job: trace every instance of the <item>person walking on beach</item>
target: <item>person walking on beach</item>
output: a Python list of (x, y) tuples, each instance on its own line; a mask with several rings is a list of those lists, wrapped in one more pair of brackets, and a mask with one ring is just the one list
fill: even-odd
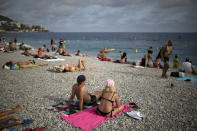
[(72, 89), (72, 93), (69, 100), (68, 104), (70, 104), (73, 100), (75, 97), (76, 96), (79, 101), (79, 105), (80, 109), (78, 113), (81, 113), (83, 110), (83, 105), (86, 104), (92, 104), (96, 103), (97, 100), (101, 97), (102, 93), (102, 91), (98, 91), (93, 93), (88, 93), (88, 92), (85, 87), (85, 86), (87, 79), (84, 75), (79, 75), (77, 78), (77, 83), (73, 85)]
[(172, 40), (169, 40), (167, 45), (166, 45), (161, 48), (159, 53), (157, 57), (156, 58), (156, 63), (160, 63), (158, 62), (160, 58), (164, 63), (164, 67), (162, 73), (162, 77), (166, 77), (165, 78), (167, 77), (166, 74), (169, 68), (169, 57), (172, 53), (172, 47), (174, 43)]

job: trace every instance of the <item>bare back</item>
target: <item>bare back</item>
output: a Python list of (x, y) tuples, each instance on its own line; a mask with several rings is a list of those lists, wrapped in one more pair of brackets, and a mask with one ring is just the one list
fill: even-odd
[(116, 104), (119, 108), (120, 104), (120, 103), (118, 95), (116, 92), (109, 92), (103, 91), (103, 93), (100, 105), (99, 106), (99, 110), (103, 111), (104, 112), (108, 112), (112, 111), (113, 105), (114, 104)]
[(90, 99), (90, 96), (89, 96), (87, 91), (85, 87), (81, 87), (80, 85), (76, 84), (74, 84), (72, 90), (73, 94), (74, 92), (74, 97), (76, 94), (76, 96), (79, 101), (82, 96), (84, 103), (89, 103)]

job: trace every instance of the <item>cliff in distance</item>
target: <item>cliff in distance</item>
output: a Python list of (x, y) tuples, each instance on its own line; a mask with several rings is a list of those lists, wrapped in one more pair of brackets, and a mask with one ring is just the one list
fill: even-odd
[(49, 30), (47, 28), (39, 26), (40, 25), (31, 25), (20, 23), (9, 18), (4, 16), (0, 15), (0, 32), (49, 32)]

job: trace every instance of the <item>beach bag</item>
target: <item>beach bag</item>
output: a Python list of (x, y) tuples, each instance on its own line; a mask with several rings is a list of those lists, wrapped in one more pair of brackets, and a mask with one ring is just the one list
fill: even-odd
[(170, 76), (175, 77), (184, 77), (184, 73), (182, 72), (171, 72)]

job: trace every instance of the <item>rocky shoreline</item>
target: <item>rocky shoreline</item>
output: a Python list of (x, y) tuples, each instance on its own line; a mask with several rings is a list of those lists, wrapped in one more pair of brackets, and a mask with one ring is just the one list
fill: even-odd
[[(106, 79), (112, 79), (115, 81), (115, 85), (118, 91), (122, 103), (128, 105), (130, 101), (134, 102), (140, 107), (139, 111), (148, 116), (143, 120), (136, 120), (130, 117), (126, 113), (122, 114), (115, 119), (106, 121), (106, 122), (94, 130), (122, 130), (126, 131), (135, 130), (182, 130), (197, 130), (197, 109), (196, 105), (197, 101), (197, 83), (186, 82), (177, 80), (177, 78), (171, 77), (169, 75), (173, 69), (168, 70), (168, 79), (161, 78), (162, 69), (155, 69), (151, 68), (141, 69), (131, 68), (129, 64), (119, 64), (115, 63), (98, 61), (95, 57), (90, 57), (86, 63), (88, 67), (92, 67), (97, 69), (90, 71), (85, 71), (69, 73), (57, 73), (46, 71), (49, 67), (62, 64), (77, 64), (79, 57), (72, 55), (71, 57), (65, 56), (59, 56), (66, 61), (58, 62), (47, 62), (49, 66), (44, 66), (39, 68), (29, 69), (13, 70), (13, 71), (0, 68), (0, 90), (1, 94), (0, 99), (0, 111), (1, 111), (13, 108), (17, 105), (21, 105), (20, 111), (16, 114), (20, 120), (27, 119), (34, 119), (33, 123), (26, 126), (19, 125), (15, 127), (19, 130), (23, 130), (26, 128), (33, 128), (45, 126), (48, 131), (55, 130), (77, 130), (77, 129), (65, 121), (61, 119), (61, 113), (53, 112), (47, 110), (47, 107), (68, 99), (71, 93), (72, 86), (76, 81), (77, 76), (83, 74), (87, 76), (88, 80), (86, 86), (88, 91), (91, 92), (104, 89)], [(23, 61), (33, 59), (37, 62), (43, 62), (31, 57), (22, 56), (20, 50), (13, 53), (6, 53), (0, 52), (0, 67), (6, 62), (10, 60), (17, 61)], [(52, 55), (54, 53), (48, 53)], [(171, 86), (172, 82), (174, 86)]]

